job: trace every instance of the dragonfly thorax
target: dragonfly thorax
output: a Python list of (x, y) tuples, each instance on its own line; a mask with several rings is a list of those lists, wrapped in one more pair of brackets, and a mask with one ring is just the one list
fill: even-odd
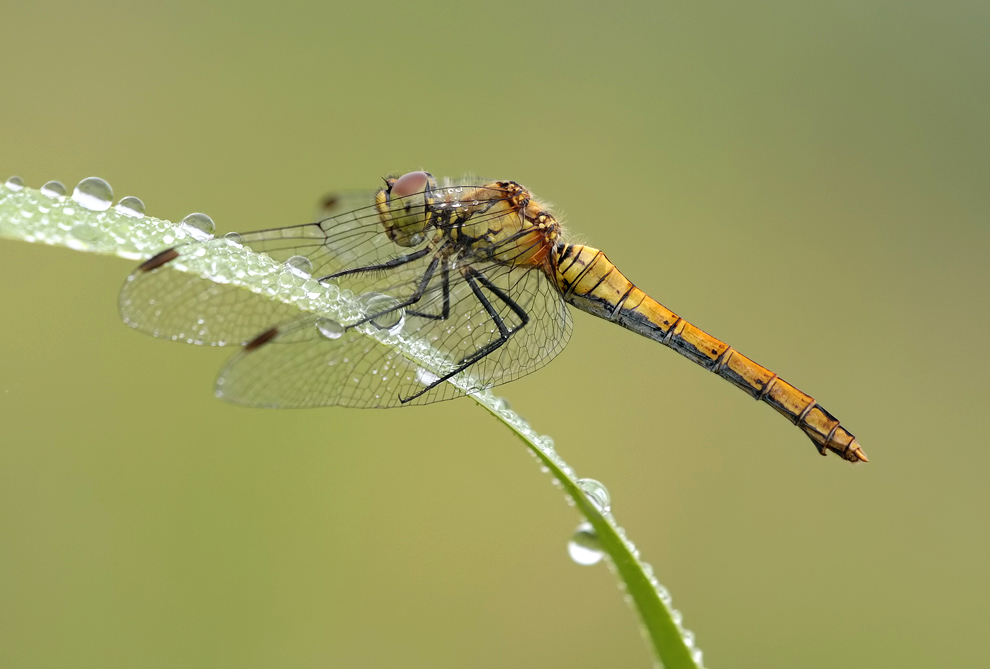
[(560, 229), (559, 223), (543, 206), (533, 199), (527, 189), (512, 181), (499, 181), (482, 185), (465, 194), (461, 201), (460, 212), (451, 220), (451, 237), (461, 245), (470, 249), (475, 256), (513, 266), (540, 266), (546, 261), (559, 235)]
[(376, 194), (376, 205), (381, 223), (389, 239), (401, 246), (414, 247), (425, 241), (431, 228), (437, 230), (454, 248), (447, 250), (465, 259), (472, 258), (514, 266), (541, 266), (547, 262), (560, 234), (560, 225), (544, 206), (533, 199), (528, 189), (513, 181), (494, 181), (475, 186), (438, 186), (433, 176), (426, 172), (412, 172), (399, 177), (386, 178), (386, 186)]

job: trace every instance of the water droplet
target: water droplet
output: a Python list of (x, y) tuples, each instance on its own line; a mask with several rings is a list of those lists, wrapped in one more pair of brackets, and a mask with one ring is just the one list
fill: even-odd
[(693, 648), (691, 651), (691, 657), (693, 662), (699, 667), (703, 667), (703, 652), (697, 648)]
[(500, 412), (511, 411), (512, 407), (509, 401), (502, 397), (493, 397), (493, 406), (496, 410)]
[(416, 381), (424, 386), (429, 386), (437, 382), (440, 379), (437, 375), (430, 371), (422, 368), (417, 368), (416, 373)]
[(284, 264), (291, 273), (303, 279), (310, 279), (313, 269), (312, 263), (306, 256), (298, 255), (293, 255), (286, 260)]
[(397, 306), (401, 303), (395, 298), (381, 293), (369, 292), (360, 296), (359, 301), (366, 318), (371, 316), (370, 323), (380, 330), (384, 330), (393, 335), (398, 334), (403, 328), (405, 321), (405, 311)]
[(113, 197), (112, 189), (108, 182), (98, 177), (89, 177), (80, 181), (75, 187), (71, 199), (84, 208), (93, 211), (105, 211), (110, 207)]
[(323, 294), (323, 286), (318, 282), (313, 280), (309, 280), (304, 283), (303, 288), (306, 291), (308, 298), (315, 299), (319, 297)]
[(572, 560), (579, 565), (589, 566), (598, 563), (604, 555), (600, 542), (590, 523), (584, 522), (578, 526), (568, 544), (568, 552)]
[(241, 235), (235, 232), (229, 232), (224, 235), (224, 239), (225, 239), (230, 243), (236, 245), (242, 245), (243, 241)]
[(207, 215), (203, 213), (191, 213), (180, 221), (180, 228), (189, 235), (198, 241), (207, 241), (213, 238), (215, 230), (215, 225), (212, 219)]
[(53, 180), (46, 183), (40, 188), (40, 192), (47, 197), (53, 199), (67, 196), (67, 190), (64, 184), (56, 180)]
[(345, 330), (343, 326), (336, 321), (329, 318), (321, 318), (317, 320), (317, 327), (321, 335), (331, 340), (338, 339), (344, 334)]
[(115, 209), (119, 214), (133, 218), (144, 218), (145, 206), (142, 200), (133, 196), (125, 196), (115, 205)]
[(682, 633), (682, 639), (685, 645), (690, 649), (694, 647), (695, 643), (695, 637), (694, 633), (690, 630), (684, 630)]
[(608, 513), (610, 510), (610, 496), (606, 487), (598, 481), (590, 478), (582, 478), (577, 481), (577, 485), (581, 489), (592, 504), (602, 513)]
[(6, 180), (5, 184), (7, 188), (13, 191), (19, 191), (24, 188), (24, 184), (22, 178), (18, 176), (11, 176)]
[(85, 242), (91, 242), (96, 240), (99, 234), (99, 228), (94, 224), (87, 222), (80, 222), (73, 226), (70, 232), (75, 238)]

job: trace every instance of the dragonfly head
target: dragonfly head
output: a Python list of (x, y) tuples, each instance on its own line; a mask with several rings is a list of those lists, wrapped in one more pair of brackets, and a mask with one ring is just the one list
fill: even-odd
[(387, 177), (385, 186), (376, 195), (375, 201), (381, 222), (389, 238), (398, 245), (408, 247), (415, 246), (421, 243), (430, 224), (437, 185), (433, 176), (426, 171), (409, 172), (399, 177)]

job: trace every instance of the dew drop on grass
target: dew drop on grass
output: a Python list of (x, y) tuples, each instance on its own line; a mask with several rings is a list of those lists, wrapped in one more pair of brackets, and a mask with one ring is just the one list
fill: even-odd
[(344, 329), (342, 325), (333, 319), (327, 318), (321, 318), (317, 320), (317, 327), (321, 335), (331, 340), (338, 339), (344, 334)]
[(95, 225), (89, 222), (80, 222), (73, 226), (70, 231), (70, 234), (77, 239), (84, 242), (94, 242), (98, 237), (100, 232), (98, 226)]
[(125, 196), (115, 205), (115, 209), (119, 214), (133, 218), (144, 218), (145, 206), (142, 200), (133, 196)]
[(13, 191), (19, 191), (24, 188), (24, 184), (22, 178), (18, 176), (11, 176), (6, 180), (5, 185), (7, 188)]
[(58, 199), (67, 195), (67, 190), (63, 183), (56, 180), (46, 182), (40, 189), (40, 192), (47, 197), (51, 199)]
[(596, 564), (601, 561), (604, 555), (599, 539), (590, 523), (582, 522), (576, 529), (568, 544), (568, 552), (572, 560), (579, 565), (588, 566)]
[(577, 485), (581, 489), (592, 504), (602, 513), (608, 513), (610, 510), (610, 495), (606, 487), (598, 481), (590, 478), (582, 478), (577, 481)]
[(212, 219), (207, 215), (203, 213), (192, 213), (182, 219), (179, 227), (185, 232), (198, 241), (207, 241), (213, 238), (215, 230), (215, 225)]
[(423, 368), (417, 368), (416, 373), (416, 381), (423, 386), (429, 386), (439, 381), (439, 377), (435, 374)]
[(75, 187), (71, 199), (84, 208), (93, 211), (106, 211), (111, 205), (113, 197), (113, 192), (109, 183), (98, 177), (89, 177), (80, 181)]
[(507, 399), (500, 397), (495, 397), (493, 400), (493, 405), (496, 411), (502, 412), (511, 411), (512, 409), (511, 403)]
[(302, 279), (310, 279), (313, 269), (312, 263), (306, 256), (298, 255), (293, 255), (286, 260), (284, 264), (291, 273)]
[(358, 299), (366, 316), (374, 316), (370, 321), (371, 325), (394, 336), (400, 333), (405, 323), (405, 311), (399, 307), (400, 302), (395, 298), (385, 294), (374, 292), (362, 294)]

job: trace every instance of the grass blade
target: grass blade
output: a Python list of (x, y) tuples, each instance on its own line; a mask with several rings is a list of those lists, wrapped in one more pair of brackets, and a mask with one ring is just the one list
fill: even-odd
[[(606, 503), (587, 492), (571, 467), (558, 456), (551, 439), (539, 435), (503, 401), (487, 391), (472, 390), (480, 385), (464, 374), (451, 380), (512, 431), (551, 474), (590, 526), (588, 534), (596, 541), (641, 620), (644, 633), (658, 661), (669, 669), (701, 668), (702, 654), (694, 645), (692, 633), (682, 628), (680, 613), (670, 607), (670, 595), (656, 579), (650, 566), (640, 560), (638, 550), (616, 523)], [(12, 179), (0, 187), (0, 237), (138, 260), (145, 260), (166, 247), (198, 239), (195, 232), (170, 222), (143, 215), (137, 207), (113, 206), (103, 197), (61, 195), (58, 188), (33, 190)], [(180, 269), (285, 301), (304, 311), (334, 316), (355, 308), (353, 304), (343, 304), (335, 291), (314, 290), (314, 281), (300, 277), (272, 259), (222, 238), (209, 241), (205, 255), (188, 259)], [(427, 368), (436, 368), (439, 362), (422, 343), (400, 337), (368, 333), (385, 345), (390, 346)], [(99, 193), (101, 184), (87, 180)]]

